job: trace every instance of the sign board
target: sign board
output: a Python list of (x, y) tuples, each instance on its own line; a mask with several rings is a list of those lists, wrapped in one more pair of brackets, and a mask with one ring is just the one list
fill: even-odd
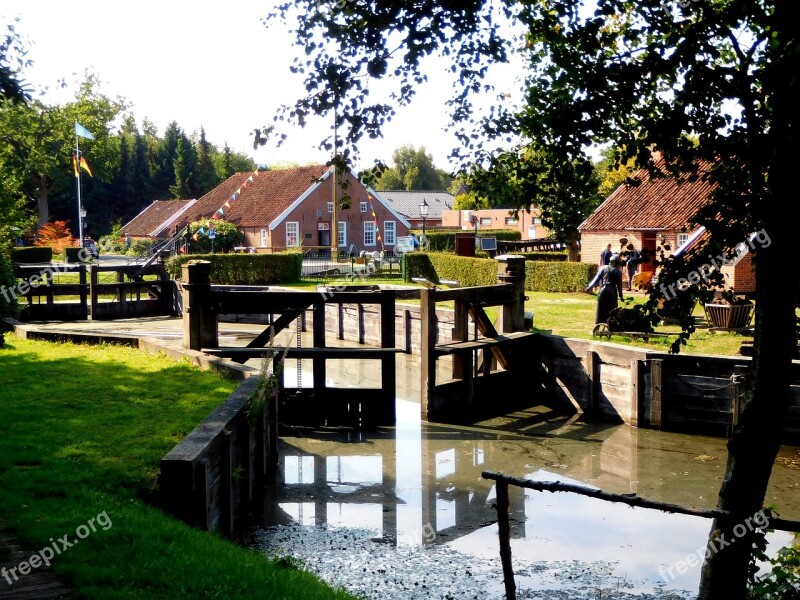
[(480, 237), (480, 246), (481, 250), (488, 251), (497, 251), (497, 244), (496, 237)]
[(214, 229), (210, 229), (208, 233), (209, 240), (210, 239), (215, 239), (216, 235), (216, 231)]
[(328, 222), (319, 222), (318, 225), (318, 231), (329, 231), (330, 229), (330, 223)]
[(411, 236), (402, 236), (397, 238), (395, 250), (400, 253), (406, 253), (414, 251), (415, 248), (414, 243), (414, 238)]

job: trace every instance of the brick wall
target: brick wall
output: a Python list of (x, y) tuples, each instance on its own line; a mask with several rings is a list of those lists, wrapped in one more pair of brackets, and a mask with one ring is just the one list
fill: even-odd
[(612, 252), (619, 253), (621, 250), (619, 239), (626, 238), (629, 243), (633, 243), (637, 250), (641, 251), (642, 243), (640, 232), (619, 230), (614, 231), (590, 232), (581, 233), (581, 262), (593, 264), (600, 264), (600, 255), (609, 243), (612, 244)]
[[(520, 231), (522, 240), (547, 238), (551, 231), (540, 224), (533, 222), (539, 218), (539, 210), (532, 210), (530, 214), (522, 210), (518, 213), (517, 223), (507, 222), (513, 218), (508, 209), (482, 209), (484, 210), (468, 211), (451, 210), (442, 212), (442, 227), (462, 227), (469, 224), (468, 215), (475, 214), (478, 219), (491, 219), (491, 224), (480, 224), (477, 230), (484, 229), (510, 229)], [(535, 235), (529, 237), (532, 225), (535, 229)], [(469, 229), (473, 229), (470, 224)]]
[(725, 276), (726, 285), (733, 289), (735, 293), (742, 294), (751, 294), (755, 292), (755, 272), (753, 267), (752, 254), (748, 253), (735, 265), (726, 265), (721, 269)]

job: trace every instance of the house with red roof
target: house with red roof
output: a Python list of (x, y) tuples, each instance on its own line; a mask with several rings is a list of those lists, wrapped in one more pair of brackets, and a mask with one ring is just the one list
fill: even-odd
[[(702, 170), (710, 168), (709, 164), (702, 164), (699, 177), (675, 176), (667, 173), (662, 158), (657, 158), (656, 165), (665, 175), (653, 177), (647, 169), (641, 169), (630, 175), (635, 184), (622, 183), (579, 227), (581, 238), (581, 262), (599, 264), (601, 252), (610, 244), (613, 252), (622, 253), (629, 242), (641, 253), (644, 249), (651, 256), (667, 255), (696, 243), (700, 236), (701, 230), (692, 224), (693, 218), (708, 201), (714, 186), (702, 176)], [(756, 288), (751, 253), (742, 251), (736, 261), (723, 267), (727, 285), (738, 293), (750, 293)], [(655, 267), (651, 261), (639, 264), (639, 272), (653, 271)]]
[(175, 231), (176, 224), (181, 218), (183, 214), (195, 204), (197, 200), (156, 200), (121, 228), (121, 233), (134, 239), (155, 241), (171, 237)]
[[(288, 169), (236, 173), (199, 199), (180, 217), (179, 226), (205, 219), (222, 218), (236, 225), (245, 237), (244, 245), (258, 252), (280, 251), (293, 248), (329, 250), (332, 242), (331, 231), (333, 212), (333, 169), (322, 164)], [(350, 172), (339, 178), (347, 182), (346, 190), (338, 189), (339, 202), (346, 193), (350, 198), (349, 207), (337, 210), (338, 245), (341, 252), (380, 251), (393, 249), (399, 237), (407, 235), (411, 224), (375, 191), (367, 187)]]

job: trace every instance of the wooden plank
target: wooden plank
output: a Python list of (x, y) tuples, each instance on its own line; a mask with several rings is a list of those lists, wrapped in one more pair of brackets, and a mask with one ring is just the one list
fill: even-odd
[(433, 405), (436, 382), (436, 368), (437, 356), (435, 351), (436, 341), (436, 331), (437, 325), (436, 321), (435, 298), (432, 290), (422, 289), (420, 299), (421, 339), (420, 349), (421, 373), (421, 417), (424, 421), (429, 419), (429, 415), (435, 412), (437, 407)]
[(585, 411), (590, 415), (596, 414), (597, 385), (596, 381), (597, 373), (598, 361), (596, 353), (592, 351), (588, 351), (584, 356), (583, 361), (583, 365), (586, 384), (584, 401)]
[(494, 285), (464, 288), (444, 289), (438, 289), (434, 290), (436, 302), (442, 302), (454, 300), (459, 300), (466, 301), (473, 304), (479, 302), (484, 306), (494, 306), (514, 302), (516, 299), (514, 286), (506, 284), (494, 284)]
[(469, 352), (494, 346), (527, 339), (533, 339), (537, 334), (529, 332), (513, 332), (511, 333), (501, 334), (494, 338), (481, 337), (476, 340), (470, 340), (466, 342), (453, 342), (435, 346), (435, 354), (442, 355), (455, 354), (461, 352)]
[(292, 347), (275, 346), (270, 348), (221, 347), (200, 349), (203, 353), (224, 358), (240, 359), (245, 360), (275, 354), (285, 354), (287, 358), (308, 359), (381, 359), (404, 352), (399, 348), (353, 347), (296, 348)]
[(652, 360), (650, 363), (651, 385), (650, 412), (650, 427), (657, 430), (661, 429), (662, 425), (663, 411), (662, 401), (663, 379), (663, 360)]
[[(499, 335), (496, 329), (481, 306), (470, 306), (469, 310), (470, 314), (477, 324), (480, 334), (485, 337), (493, 338)], [(502, 348), (496, 347), (491, 347), (492, 355), (502, 367), (504, 369), (508, 369), (508, 359), (504, 353)]]

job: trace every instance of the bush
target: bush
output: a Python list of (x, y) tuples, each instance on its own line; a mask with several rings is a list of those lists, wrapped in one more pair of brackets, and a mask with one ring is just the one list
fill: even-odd
[[(5, 290), (12, 289), (16, 286), (17, 281), (14, 275), (14, 264), (6, 248), (0, 246), (0, 287)], [(16, 316), (17, 312), (17, 304), (16, 297), (12, 294), (0, 294), (0, 317)], [(2, 333), (0, 329), (0, 339), (2, 339)]]
[(11, 257), (15, 263), (48, 263), (52, 261), (53, 255), (53, 250), (51, 247), (39, 246), (34, 247), (27, 247), (13, 248), (11, 252)]
[(125, 253), (127, 256), (142, 257), (148, 257), (154, 245), (153, 241), (146, 239), (138, 239), (134, 241)]
[(172, 277), (179, 279), (181, 275), (182, 265), (192, 260), (205, 260), (211, 262), (211, 281), (216, 284), (233, 285), (268, 285), (282, 283), (291, 283), (299, 281), (302, 258), (302, 254), (285, 252), (269, 254), (220, 254), (184, 255), (171, 258), (166, 262), (166, 268)]
[[(222, 219), (206, 219), (193, 222), (189, 225), (190, 232), (192, 239), (189, 246), (191, 253), (206, 254), (211, 252), (212, 248), (212, 241), (208, 236), (208, 231), (212, 224), (215, 232), (215, 238), (213, 242), (213, 248), (215, 252), (228, 252), (232, 251), (234, 247), (240, 245), (244, 239), (244, 235), (234, 224)], [(198, 233), (202, 230), (203, 233)]]
[[(68, 247), (64, 249), (64, 257), (66, 263), (72, 263), (89, 262), (91, 261), (91, 257), (87, 249), (84, 254), (81, 252), (85, 249), (76, 247)], [(82, 261), (82, 258), (87, 259)]]
[[(455, 253), (455, 237), (456, 233), (473, 233), (466, 230), (462, 231), (451, 230), (447, 231), (426, 229), (426, 237), (428, 241), (427, 251), (432, 252), (440, 252)], [(509, 241), (521, 241), (521, 234), (518, 230), (479, 230), (479, 237), (494, 237), (498, 240)], [(421, 230), (417, 230), (413, 232), (421, 239)]]
[(406, 277), (408, 282), (413, 277), (423, 277), (433, 282), (437, 283), (443, 280), (454, 280), (464, 287), (491, 285), (497, 283), (498, 266), (496, 260), (457, 256), (441, 253), (409, 253), (405, 255), (406, 262)]
[(77, 245), (77, 241), (73, 236), (65, 221), (56, 221), (46, 223), (40, 227), (37, 233), (36, 246), (50, 246), (55, 254), (61, 254), (66, 247), (73, 247)]
[(515, 252), (515, 254), (522, 255), (529, 261), (552, 262), (560, 262), (567, 261), (568, 257), (567, 252)]
[(538, 292), (571, 292), (584, 291), (589, 282), (596, 272), (597, 268), (596, 264), (568, 262), (557, 262), (527, 261), (526, 266), (526, 290)]

